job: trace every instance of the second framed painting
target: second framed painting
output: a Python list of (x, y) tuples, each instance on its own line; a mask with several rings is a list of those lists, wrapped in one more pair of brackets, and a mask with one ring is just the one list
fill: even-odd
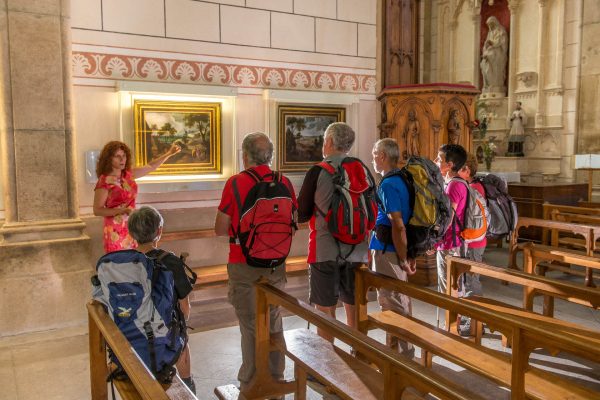
[(283, 105), (278, 105), (278, 136), (277, 167), (280, 172), (305, 172), (316, 163), (322, 161), (322, 149), (325, 130), (333, 122), (345, 122), (345, 107)]
[(151, 174), (162, 175), (214, 174), (221, 172), (221, 104), (217, 103), (135, 100), (134, 105), (134, 119), (136, 166), (142, 166), (164, 153), (173, 143), (177, 144), (182, 148), (181, 152), (173, 157)]

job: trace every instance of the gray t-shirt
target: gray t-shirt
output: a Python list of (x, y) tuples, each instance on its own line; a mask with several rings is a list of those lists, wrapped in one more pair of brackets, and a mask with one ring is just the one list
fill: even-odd
[[(368, 262), (368, 234), (363, 242), (355, 246), (353, 251), (351, 245), (337, 242), (329, 232), (325, 216), (331, 204), (334, 188), (331, 175), (320, 167), (314, 165), (307, 173), (298, 197), (300, 222), (304, 222), (312, 217), (311, 222), (311, 230), (309, 241), (308, 263), (331, 261), (337, 260), (339, 254), (349, 262)], [(324, 161), (330, 161), (333, 167), (337, 168), (346, 156), (344, 153), (327, 157)], [(316, 186), (314, 181), (316, 176)]]

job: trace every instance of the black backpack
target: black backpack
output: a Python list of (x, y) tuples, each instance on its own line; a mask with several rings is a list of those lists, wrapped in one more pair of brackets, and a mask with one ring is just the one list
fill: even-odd
[(476, 177), (475, 181), (481, 183), (485, 191), (489, 215), (488, 227), (486, 237), (490, 239), (501, 239), (507, 236), (515, 229), (518, 219), (518, 214), (516, 204), (508, 192), (507, 186), (504, 180), (497, 176), (492, 174), (488, 174), (482, 177)]

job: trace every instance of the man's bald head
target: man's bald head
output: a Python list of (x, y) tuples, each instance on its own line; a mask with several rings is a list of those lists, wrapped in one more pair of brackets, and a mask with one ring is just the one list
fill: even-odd
[(270, 165), (272, 160), (273, 152), (273, 145), (268, 136), (261, 132), (253, 132), (255, 133), (250, 133), (245, 136), (242, 143), (242, 150), (251, 166), (264, 165)]

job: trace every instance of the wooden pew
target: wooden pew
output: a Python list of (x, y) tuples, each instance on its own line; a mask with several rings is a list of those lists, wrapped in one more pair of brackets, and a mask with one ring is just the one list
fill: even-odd
[[(537, 274), (544, 276), (548, 267), (548, 263), (554, 262), (558, 262), (562, 264), (570, 264), (582, 266), (589, 270), (600, 270), (600, 260), (599, 258), (576, 254), (549, 247), (527, 243), (523, 249), (524, 263), (524, 272), (533, 275)], [(562, 297), (544, 294), (543, 314), (552, 317), (554, 308), (554, 297)], [(529, 306), (533, 302), (533, 298), (536, 294), (535, 288), (528, 288), (525, 294), (525, 301), (524, 305), (526, 309), (531, 310)], [(554, 265), (552, 269), (561, 269), (561, 267)], [(575, 290), (569, 289), (569, 294), (575, 293)], [(591, 305), (597, 309), (598, 303)], [(592, 293), (600, 293), (598, 290), (593, 290)], [(578, 301), (570, 299), (565, 299), (571, 301), (578, 302)], [(573, 273), (573, 271), (568, 272)]]
[[(184, 240), (190, 240), (207, 238), (216, 237), (216, 234), (213, 228), (206, 228), (202, 229), (184, 230), (177, 231), (173, 231), (163, 232), (161, 237), (161, 241), (164, 242)], [(302, 224), (298, 224), (299, 230), (308, 228), (307, 222)]]
[[(194, 290), (198, 290), (208, 286), (223, 284), (227, 283), (228, 279), (227, 266), (226, 264), (218, 264), (218, 265), (195, 267), (193, 269), (198, 276), (197, 282), (194, 287)], [(286, 274), (290, 275), (306, 273), (308, 269), (307, 258), (306, 256), (297, 256), (295, 257), (288, 257), (286, 261)]]
[(567, 213), (589, 215), (593, 215), (600, 216), (600, 208), (590, 207), (569, 206), (565, 205), (560, 205), (548, 203), (544, 203), (542, 206), (543, 210), (543, 219), (550, 219), (550, 215), (553, 211), (557, 211), (563, 213)]
[(91, 396), (92, 400), (108, 400), (107, 379), (109, 368), (107, 364), (107, 358), (106, 345), (110, 347), (120, 361), (130, 380), (114, 380), (114, 385), (124, 400), (176, 400), (192, 400), (197, 399), (177, 375), (169, 385), (161, 385), (153, 376), (133, 350), (130, 344), (106, 312), (102, 304), (92, 301), (87, 304), (89, 329), (89, 348), (90, 364)]
[[(588, 243), (581, 238), (573, 237), (559, 237), (555, 234), (552, 238), (552, 246), (566, 246), (585, 251), (585, 255), (594, 256), (594, 252), (599, 250), (597, 245), (600, 238), (600, 213), (596, 213), (599, 209), (575, 207), (559, 206), (551, 204), (544, 204), (545, 208), (545, 214), (548, 214), (550, 219), (556, 221), (586, 225), (592, 227), (592, 239), (591, 248), (588, 247)], [(585, 282), (587, 286), (596, 286), (593, 282), (592, 269), (586, 268)], [(563, 271), (570, 273), (572, 271)]]
[[(455, 363), (512, 390), (511, 399), (538, 398), (550, 399), (577, 398), (581, 399), (598, 398), (600, 393), (579, 386), (554, 374), (539, 370), (529, 365), (529, 358), (532, 351), (537, 348), (549, 349), (551, 353), (562, 350), (578, 355), (596, 362), (600, 361), (600, 339), (596, 340), (585, 338), (583, 334), (568, 333), (562, 330), (555, 329), (556, 325), (547, 322), (541, 323), (524, 315), (513, 315), (507, 312), (495, 310), (476, 303), (456, 298), (373, 272), (362, 267), (356, 274), (356, 295), (357, 317), (360, 331), (366, 332), (370, 329), (380, 328), (405, 339), (422, 348), (424, 365), (430, 365), (432, 353)], [(491, 326), (502, 326), (505, 333), (512, 339), (513, 346), (511, 358), (504, 353), (482, 347), (421, 321), (388, 311), (368, 315), (366, 294), (369, 287), (394, 290), (424, 302), (450, 311), (456, 314), (467, 315), (478, 321), (482, 321)]]
[[(582, 214), (566, 213), (553, 210), (551, 213), (551, 220), (569, 223), (581, 224), (591, 226), (593, 229), (594, 243), (593, 241), (592, 251), (598, 251), (598, 240), (600, 240), (600, 215), (596, 216)], [(577, 238), (566, 237), (562, 238), (558, 238), (558, 243), (568, 245), (585, 250), (586, 246), (585, 242)]]
[[(342, 399), (423, 399), (420, 395), (408, 391), (411, 387), (423, 393), (431, 393), (441, 399), (480, 399), (478, 395), (460, 387), (416, 363), (401, 356), (384, 345), (313, 308), (313, 307), (263, 282), (257, 282), (256, 357), (256, 373), (249, 385), (242, 394), (236, 393), (231, 385), (216, 388), (215, 392), (220, 399), (233, 399), (242, 395), (247, 399), (260, 399), (294, 392), (295, 398), (301, 400), (306, 399), (306, 374), (311, 374), (330, 388)], [(314, 333), (302, 328), (283, 333), (285, 337), (271, 338), (269, 334), (269, 309), (270, 305), (279, 305), (329, 333), (350, 346), (376, 365), (379, 370), (343, 351)], [(290, 382), (274, 382), (268, 368), (268, 354), (274, 347), (283, 351), (294, 362), (295, 380)]]
[[(522, 310), (533, 313), (533, 299), (536, 294), (543, 294), (546, 299), (543, 310), (544, 317), (520, 312), (518, 307), (511, 306), (488, 298), (478, 297), (473, 297), (469, 299), (485, 306), (493, 306), (497, 309), (505, 308), (511, 314), (525, 316), (543, 322), (555, 325), (557, 329), (568, 330), (581, 330), (590, 331), (592, 336), (600, 337), (600, 333), (569, 322), (553, 319), (553, 298), (560, 298), (578, 304), (597, 309), (600, 307), (600, 290), (595, 289), (534, 275), (529, 272), (532, 268), (531, 264), (533, 251), (541, 258), (537, 261), (553, 259), (558, 260), (559, 256), (547, 255), (552, 253), (552, 248), (528, 243), (524, 249), (526, 272), (508, 270), (461, 258), (453, 257), (448, 257), (447, 262), (448, 295), (456, 295), (460, 275), (469, 272), (523, 286), (523, 305)], [(446, 311), (446, 321), (450, 321), (449, 329), (455, 326), (456, 314), (450, 311)], [(475, 340), (477, 344), (481, 342), (482, 329), (479, 322)], [(600, 260), (596, 260), (596, 265), (600, 265)], [(498, 331), (503, 331), (501, 326)]]
[[(544, 228), (544, 237), (543, 244), (551, 244), (556, 248), (559, 244), (559, 232), (566, 232), (572, 235), (577, 235), (582, 237), (584, 241), (586, 252), (593, 252), (594, 242), (594, 236), (593, 232), (595, 227), (587, 225), (575, 224), (557, 221), (525, 217), (520, 217), (510, 239), (509, 253), (509, 261), (508, 268), (513, 269), (518, 269), (516, 260), (518, 252), (522, 251), (523, 247), (525, 243), (519, 242), (519, 236), (521, 228), (536, 227)], [(547, 231), (551, 231), (551, 240), (548, 241)]]
[[(216, 264), (218, 265), (198, 266), (192, 267), (198, 278), (193, 290), (199, 290), (207, 286), (213, 286), (227, 283), (228, 279), (227, 268), (227, 264)], [(161, 236), (161, 242), (165, 242), (185, 240), (191, 240), (216, 237), (214, 229), (187, 230), (166, 232)], [(297, 256), (293, 257), (288, 257), (286, 261), (286, 274), (300, 274), (305, 273), (308, 269), (308, 265), (306, 262), (306, 256)], [(307, 229), (307, 224), (299, 224), (301, 229)], [(189, 254), (183, 253), (184, 259)]]
[(577, 203), (578, 205), (578, 207), (591, 208), (600, 208), (600, 202), (596, 202), (586, 201), (581, 200)]

